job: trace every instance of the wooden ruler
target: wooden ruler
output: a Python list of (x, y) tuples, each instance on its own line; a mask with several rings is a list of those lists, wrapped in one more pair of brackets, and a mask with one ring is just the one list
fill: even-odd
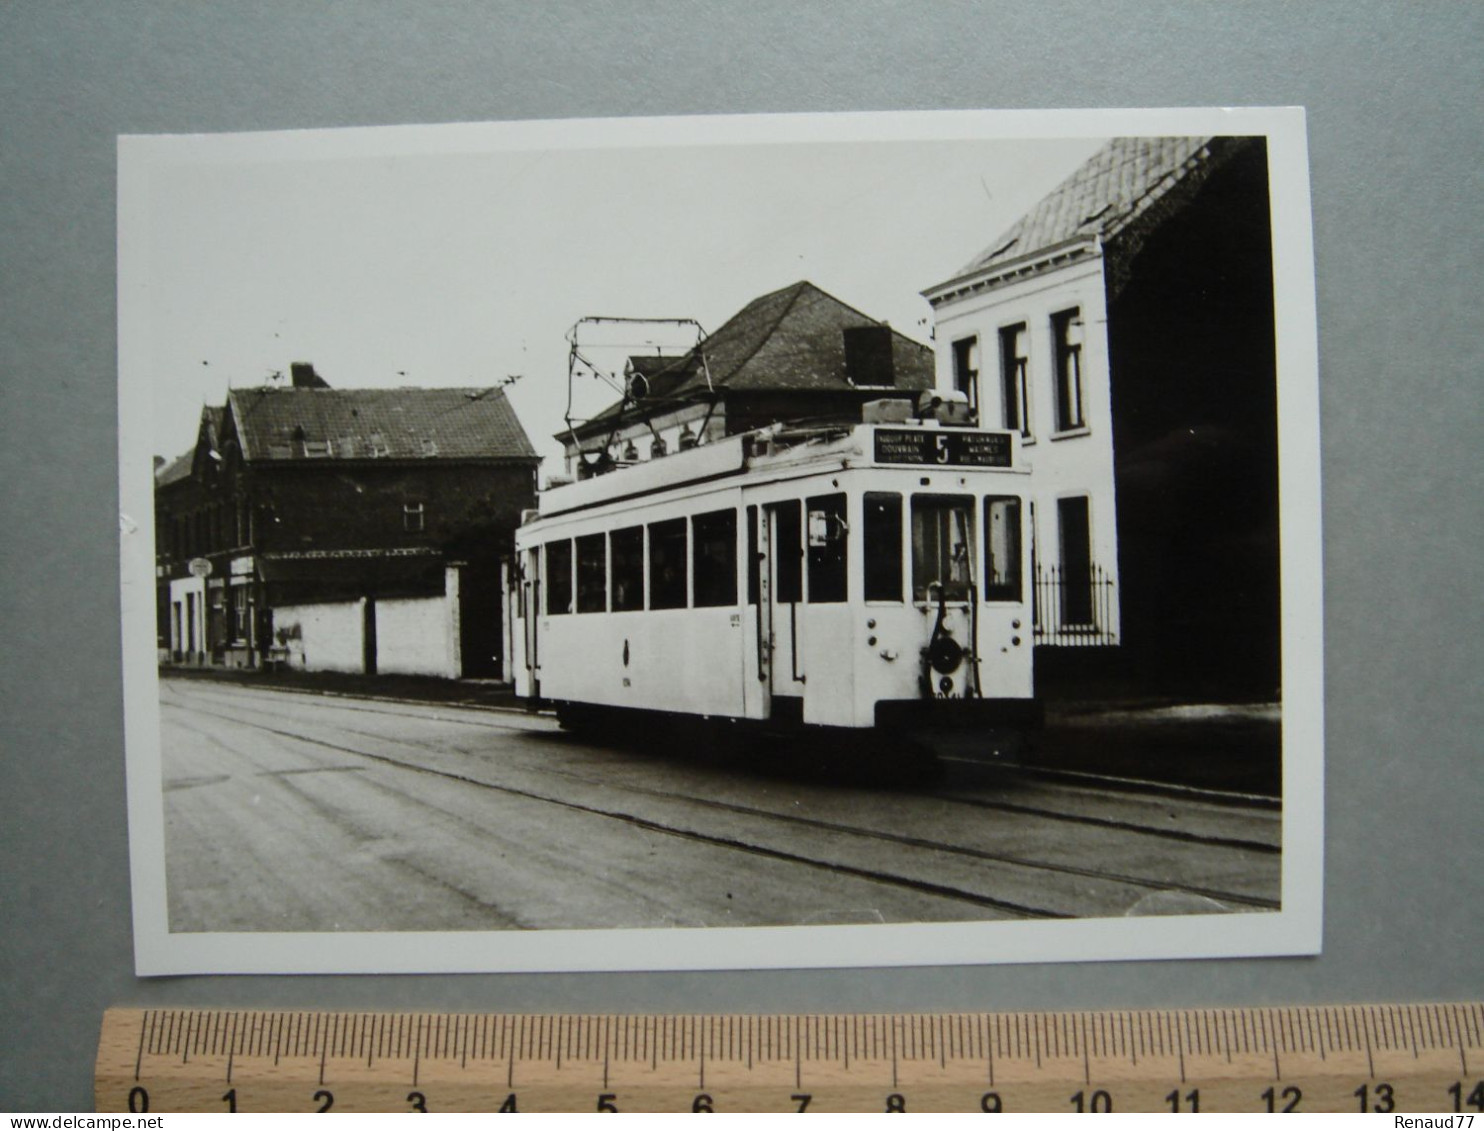
[(100, 1111), (658, 1111), (1413, 1112), (1484, 1113), (1484, 1003), (1056, 1013), (873, 1015), (472, 1015), (112, 1009), (104, 1017), (96, 1070), (96, 1101)]

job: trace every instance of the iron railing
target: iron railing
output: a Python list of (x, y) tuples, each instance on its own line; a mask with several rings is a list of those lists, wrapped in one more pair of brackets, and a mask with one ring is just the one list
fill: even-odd
[(1045, 565), (1033, 562), (1033, 618), (1035, 643), (1039, 645), (1064, 646), (1104, 646), (1117, 644), (1117, 610), (1112, 576), (1098, 564), (1090, 563), (1085, 566)]

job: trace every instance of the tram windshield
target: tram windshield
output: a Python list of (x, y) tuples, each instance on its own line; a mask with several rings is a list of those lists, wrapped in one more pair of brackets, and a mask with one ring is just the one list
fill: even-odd
[(973, 577), (972, 555), (974, 499), (969, 496), (916, 495), (912, 501), (912, 570), (914, 601), (931, 602), (939, 599), (939, 587), (946, 599), (955, 601), (968, 600)]

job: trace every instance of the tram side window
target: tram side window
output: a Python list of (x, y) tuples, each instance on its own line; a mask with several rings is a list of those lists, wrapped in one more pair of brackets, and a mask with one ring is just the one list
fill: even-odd
[(774, 511), (776, 517), (774, 554), (776, 559), (775, 588), (774, 599), (781, 603), (795, 603), (802, 600), (802, 569), (801, 506), (796, 500), (777, 505)]
[(872, 492), (865, 495), (863, 540), (865, 601), (899, 601), (903, 599), (902, 536), (902, 500), (900, 494)]
[(984, 501), (985, 560), (984, 597), (988, 601), (1020, 601), (1022, 596), (1021, 565), (1021, 503), (1017, 497), (986, 497)]
[(605, 612), (607, 608), (607, 579), (606, 538), (602, 533), (579, 537), (576, 542), (577, 612), (582, 613)]
[(692, 520), (694, 605), (698, 607), (733, 606), (737, 604), (737, 530), (736, 511), (730, 509), (695, 516)]
[(847, 600), (847, 567), (848, 525), (846, 518), (846, 496), (842, 493), (807, 499), (808, 561), (808, 598), (811, 603), (839, 603)]
[(965, 496), (916, 495), (912, 501), (912, 568), (914, 600), (921, 602), (936, 602), (940, 595), (949, 600), (966, 599), (973, 581), (971, 561), (973, 499)]
[(565, 539), (548, 543), (544, 546), (546, 578), (546, 615), (566, 614), (572, 612), (572, 542)]
[(681, 518), (650, 524), (649, 529), (649, 606), (650, 610), (684, 608), (687, 603), (687, 541), (686, 520)]
[(644, 606), (644, 527), (632, 527), (612, 532), (610, 539), (612, 578), (612, 611), (617, 612), (642, 610)]

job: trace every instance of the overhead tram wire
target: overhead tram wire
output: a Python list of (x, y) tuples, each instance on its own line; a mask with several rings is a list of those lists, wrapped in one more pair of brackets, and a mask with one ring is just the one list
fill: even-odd
[[(650, 377), (665, 375), (694, 356), (700, 359), (713, 411), (715, 406), (715, 392), (705, 354), (701, 347), (706, 338), (705, 330), (699, 322), (690, 318), (648, 318), (600, 315), (583, 317), (573, 324), (565, 336), (569, 343), (569, 363), (567, 401), (564, 417), (570, 439), (579, 461), (585, 467), (599, 465), (615, 441), (629, 407), (638, 403), (628, 383), (620, 380), (610, 371), (603, 368), (584, 353), (578, 339), (580, 330), (585, 325), (602, 323), (689, 326), (696, 332), (696, 343)], [(573, 392), (578, 363), (620, 395), (620, 403), (614, 417), (614, 426), (604, 441), (597, 459), (590, 462), (576, 433), (577, 423), (573, 415)], [(671, 404), (694, 403), (690, 397), (645, 397), (646, 404), (641, 419), (657, 442), (661, 438), (653, 423), (652, 414), (655, 408)], [(598, 348), (628, 349), (642, 346), (658, 349), (665, 348), (650, 340), (642, 343), (599, 343)]]

